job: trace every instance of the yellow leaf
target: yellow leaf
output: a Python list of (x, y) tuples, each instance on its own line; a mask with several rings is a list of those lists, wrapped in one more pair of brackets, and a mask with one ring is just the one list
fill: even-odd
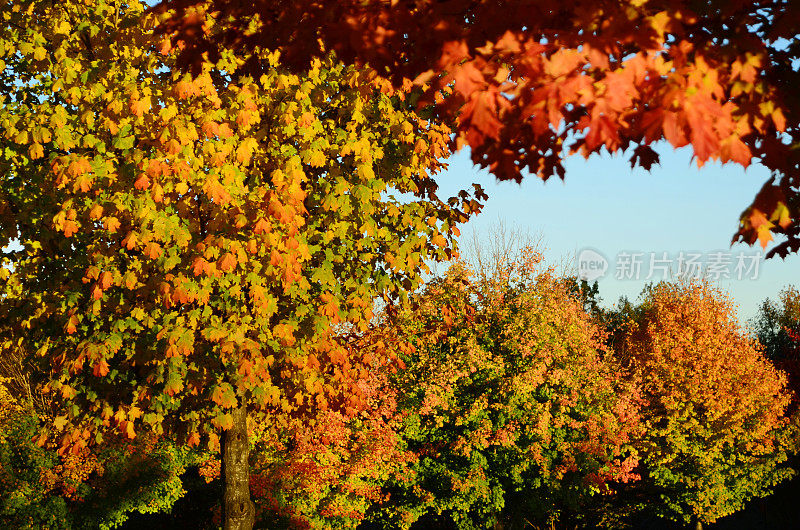
[(67, 34), (71, 31), (71, 26), (68, 21), (64, 19), (55, 24), (53, 28), (55, 34)]
[(322, 167), (326, 161), (326, 157), (322, 151), (314, 151), (309, 158), (309, 164), (313, 167)]
[(57, 416), (53, 422), (53, 424), (56, 430), (62, 430), (68, 422), (67, 417), (65, 416)]
[(770, 217), (770, 221), (777, 221), (780, 226), (785, 229), (791, 224), (791, 218), (789, 214), (789, 210), (783, 202), (779, 202), (775, 210)]
[(371, 165), (363, 164), (359, 164), (357, 170), (357, 172), (360, 178), (365, 181), (371, 180), (375, 178), (375, 174)]
[(29, 148), (29, 154), (30, 158), (34, 160), (40, 158), (44, 156), (44, 151), (42, 145), (39, 143), (32, 143)]
[(229, 430), (233, 425), (233, 420), (231, 414), (225, 414), (215, 417), (213, 421), (218, 427), (224, 430)]

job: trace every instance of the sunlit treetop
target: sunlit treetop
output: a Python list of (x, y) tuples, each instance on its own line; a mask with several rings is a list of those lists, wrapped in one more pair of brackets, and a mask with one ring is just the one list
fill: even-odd
[(3, 258), (0, 308), (3, 348), (24, 348), (53, 378), (43, 389), (68, 404), (54, 422), (64, 445), (81, 446), (109, 427), (133, 438), (143, 425), (157, 433), (172, 428), (194, 445), (204, 430), (216, 444), (216, 429), (231, 426), (230, 409), (245, 401), (256, 413), (281, 414), (331, 406), (353, 414), (362, 404), (357, 382), (365, 363), (335, 336), (336, 327), (356, 332), (368, 326), (376, 297), (396, 298), (419, 284), (426, 261), (452, 257), (456, 226), (481, 207), (466, 191), (447, 201), (439, 200), (432, 177), (448, 152), (449, 126), (416, 115), (401, 91), (391, 91), (370, 70), (341, 65), (330, 55), (314, 60), (302, 74), (281, 68), (281, 53), (262, 50), (220, 53), (191, 76), (175, 68), (175, 51), (151, 31), (157, 19), (141, 4), (106, 1), (16, 2), (1, 0), (0, 5), (0, 121), (3, 133), (0, 167), (0, 245), (16, 244)]
[[(566, 510), (583, 511), (595, 496), (609, 495), (619, 483), (637, 480), (637, 454), (630, 449), (633, 439), (641, 433), (637, 390), (610, 352), (602, 351), (600, 332), (553, 268), (542, 263), (542, 255), (527, 247), (518, 258), (495, 263), (474, 275), (458, 263), (443, 276), (430, 281), (424, 290), (387, 322), (383, 335), (387, 347), (398, 349), (407, 368), (395, 376), (400, 411), (405, 411), (403, 435), (420, 459), (412, 465), (418, 476), (408, 484), (398, 480), (389, 504), (409, 522), (426, 513), (450, 513), (460, 528), (490, 528), (499, 521), (513, 527), (538, 524), (552, 526)], [(389, 526), (402, 527), (396, 519)]]
[(643, 395), (647, 403), (643, 413), (646, 430), (639, 447), (644, 467), (645, 488), (661, 493), (660, 500), (647, 507), (677, 520), (712, 522), (741, 508), (751, 498), (769, 494), (773, 486), (794, 472), (785, 464), (788, 454), (797, 450), (797, 428), (790, 424), (787, 409), (791, 396), (786, 384), (786, 376), (764, 357), (757, 343), (738, 323), (731, 299), (717, 288), (706, 283), (660, 283), (647, 290), (618, 353), (639, 373)]

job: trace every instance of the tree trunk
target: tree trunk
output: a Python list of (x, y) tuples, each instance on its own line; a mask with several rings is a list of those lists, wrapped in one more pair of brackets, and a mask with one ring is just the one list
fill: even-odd
[(695, 530), (702, 530), (703, 528), (703, 523), (698, 519), (697, 518), (695, 525)]
[(249, 480), (249, 445), (247, 431), (247, 407), (243, 405), (232, 411), (233, 419), (233, 427), (222, 434), (222, 472), (224, 483), (223, 517), (224, 523), (223, 530), (252, 530), (255, 517), (255, 507), (250, 499)]

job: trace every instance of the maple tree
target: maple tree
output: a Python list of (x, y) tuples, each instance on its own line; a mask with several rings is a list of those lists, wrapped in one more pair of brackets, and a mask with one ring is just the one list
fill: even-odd
[[(405, 449), (400, 433), (401, 413), (396, 407), (397, 389), (391, 385), (388, 376), (390, 369), (398, 369), (378, 347), (386, 338), (384, 327), (375, 326), (349, 345), (373, 357), (374, 361), (357, 382), (369, 406), (362, 408), (356, 416), (333, 409), (309, 411), (301, 416), (289, 417), (285, 427), (278, 429), (269, 424), (254, 424), (251, 436), (255, 443), (252, 453), (250, 482), (253, 499), (258, 511), (257, 528), (356, 528), (364, 519), (369, 511), (380, 510), (388, 496), (381, 487), (391, 479), (408, 474), (408, 464), (415, 456)], [(200, 467), (207, 483), (219, 478), (221, 469), (219, 457), (211, 453), (209, 460)]]
[(796, 430), (786, 413), (791, 397), (786, 385), (786, 377), (763, 356), (757, 344), (737, 322), (731, 299), (707, 283), (660, 283), (646, 290), (641, 305), (628, 309), (629, 323), (616, 354), (638, 373), (645, 404), (642, 409), (645, 434), (635, 444), (641, 456), (642, 481), (634, 485), (644, 493), (643, 509), (681, 521), (712, 522), (741, 508), (750, 499), (768, 494), (774, 485), (794, 473), (785, 463), (788, 453), (796, 451)]
[(388, 504), (375, 514), (392, 528), (406, 528), (424, 514), (446, 514), (461, 528), (488, 528), (498, 522), (509, 527), (561, 524), (591, 519), (594, 500), (613, 494), (615, 483), (639, 479), (634, 471), (638, 461), (631, 444), (640, 434), (637, 391), (611, 355), (604, 354), (597, 329), (563, 280), (541, 262), (541, 255), (529, 248), (512, 261), (505, 261), (473, 276), (460, 265), (453, 266), (444, 277), (432, 280), (414, 301), (387, 323), (386, 337), (399, 338), (385, 346), (398, 348), (405, 367), (395, 375), (399, 409), (404, 415), (402, 435), (417, 458), (409, 463), (413, 475), (396, 477), (387, 486)]
[(457, 119), (454, 147), (470, 145), (473, 163), (490, 170), (500, 179), (521, 180), (525, 174), (564, 177), (563, 158), (572, 153), (626, 152), (633, 164), (649, 169), (659, 158), (651, 146), (662, 139), (676, 147), (691, 146), (699, 166), (713, 160), (748, 165), (757, 160), (774, 173), (742, 216), (735, 239), (766, 246), (776, 233), (785, 236), (770, 252), (783, 256), (800, 248), (800, 171), (797, 134), (800, 103), (795, 90), (800, 77), (796, 64), (800, 56), (800, 5), (789, 0), (606, 0), (598, 2), (531, 0), (406, 0), (402, 1), (362, 0), (312, 1), (164, 0), (157, 9), (171, 14), (159, 29), (181, 48), (182, 64), (195, 68), (203, 56), (215, 57), (230, 49), (280, 48), (289, 66), (301, 69), (323, 50), (334, 50), (345, 62), (371, 65), (397, 88), (418, 86), (420, 106), (431, 106), (438, 115)]
[(246, 415), (279, 429), (309, 410), (336, 410), (350, 417), (370, 406), (359, 383), (371, 362), (343, 344), (341, 331), (368, 330), (375, 298), (396, 299), (419, 284), (426, 260), (450, 259), (458, 224), (480, 209), (481, 190), (440, 201), (432, 175), (442, 166), (451, 129), (444, 122), (422, 119), (402, 92), (392, 91), (369, 70), (342, 65), (329, 55), (316, 60), (300, 75), (283, 70), (278, 51), (223, 52), (190, 77), (175, 68), (176, 52), (152, 32), (157, 18), (140, 2), (80, 1), (19, 3), (0, 1), (0, 123), (4, 124), (0, 164), (0, 246), (6, 248), (0, 273), (0, 318), (4, 323), (1, 347), (25, 352), (32, 364), (51, 376), (40, 389), (61, 406), (52, 424), (62, 451), (79, 452), (111, 430), (133, 439), (140, 433), (169, 434), (191, 446), (223, 447), (226, 528), (247, 528), (255, 518), (248, 492)]

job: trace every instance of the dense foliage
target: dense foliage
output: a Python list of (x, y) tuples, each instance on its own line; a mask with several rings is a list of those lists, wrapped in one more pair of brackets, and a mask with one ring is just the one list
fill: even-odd
[(691, 146), (699, 166), (710, 160), (731, 161), (746, 166), (757, 160), (775, 174), (743, 213), (736, 238), (766, 246), (776, 232), (785, 236), (771, 251), (780, 255), (800, 250), (800, 153), (797, 149), (800, 111), (796, 90), (800, 76), (800, 3), (788, 0), (605, 0), (599, 2), (536, 0), (340, 0), (324, 2), (313, 0), (162, 0), (160, 9), (174, 11), (160, 29), (182, 48), (182, 61), (196, 69), (204, 56), (215, 57), (231, 49), (280, 48), (293, 68), (300, 69), (325, 50), (335, 50), (347, 63), (370, 64), (396, 87), (419, 86), (421, 106), (434, 106), (438, 115), (457, 119), (453, 148), (469, 144), (473, 161), (503, 179), (521, 180), (527, 172), (545, 178), (565, 175), (563, 159), (574, 153), (624, 152), (634, 165), (649, 168), (660, 159), (651, 146), (664, 139), (674, 147)]
[[(396, 405), (396, 389), (390, 385), (387, 376), (389, 371), (376, 362), (359, 377), (358, 385), (367, 403), (356, 416), (332, 409), (311, 411), (287, 418), (285, 426), (280, 428), (265, 422), (251, 421), (251, 438), (255, 441), (251, 456), (250, 487), (258, 513), (257, 528), (311, 527), (316, 528), (355, 528), (364, 518), (369, 508), (387, 499), (381, 486), (395, 477), (407, 474), (407, 466), (414, 456), (405, 449), (400, 433), (400, 418)], [(214, 454), (201, 468), (204, 476), (210, 481), (219, 477), (221, 468), (219, 458)], [(374, 356), (374, 343), (360, 353)]]
[(749, 499), (767, 494), (775, 484), (794, 473), (785, 463), (789, 452), (796, 450), (796, 430), (785, 413), (791, 397), (786, 387), (785, 375), (764, 358), (757, 343), (739, 325), (730, 299), (709, 284), (678, 284), (662, 283), (646, 290), (641, 304), (632, 311), (634, 317), (618, 354), (622, 361), (636, 370), (644, 399), (644, 437), (636, 444), (642, 459), (642, 488), (646, 491), (645, 508), (679, 520), (709, 522), (740, 509)]
[(423, 260), (447, 258), (456, 224), (478, 205), (465, 194), (447, 204), (437, 199), (430, 173), (440, 168), (448, 128), (425, 121), (405, 109), (402, 98), (384, 96), (359, 70), (319, 61), (302, 77), (280, 72), (277, 53), (259, 55), (265, 71), (259, 78), (236, 74), (239, 58), (229, 54), (194, 79), (172, 70), (170, 54), (158, 53), (141, 4), (32, 2), (4, 6), (3, 46), (7, 76), (2, 111), (6, 142), (2, 157), (3, 245), (15, 239), (21, 247), (4, 255), (2, 312), (6, 347), (38, 354), (40, 369), (54, 371), (46, 389), (67, 402), (55, 422), (56, 430), (72, 424), (61, 441), (78, 449), (111, 426), (134, 438), (141, 423), (159, 434), (166, 426), (183, 433), (191, 446), (206, 432), (213, 448), (217, 429), (231, 427), (230, 409), (242, 400), (256, 410), (281, 413), (300, 408), (338, 406), (350, 414), (360, 407), (357, 361), (332, 338), (335, 323), (366, 324), (375, 296), (393, 296), (418, 282)]
[[(736, 321), (729, 300), (707, 285), (661, 284), (647, 290), (640, 304), (628, 304), (614, 322), (621, 322), (615, 351), (609, 350), (572, 279), (560, 277), (531, 252), (524, 261), (474, 276), (460, 265), (432, 281), (406, 305), (387, 309), (376, 326), (351, 344), (375, 359), (398, 355), (398, 365), (375, 362), (359, 381), (371, 406), (354, 418), (333, 409), (290, 418), (283, 428), (251, 421), (254, 446), (250, 487), (258, 509), (258, 526), (273, 528), (354, 528), (368, 519), (387, 528), (405, 527), (436, 514), (463, 529), (486, 528), (497, 523), (513, 529), (529, 523), (543, 527), (618, 527), (651, 514), (680, 521), (709, 522), (740, 509), (747, 500), (764, 495), (791, 473), (785, 457), (797, 447), (797, 430), (784, 414), (790, 397), (782, 374), (774, 369)], [(19, 527), (89, 528), (123, 522), (131, 512), (168, 511), (183, 491), (179, 474), (194, 464), (209, 481), (219, 477), (221, 463), (216, 455), (195, 453), (141, 436), (129, 442), (123, 435), (109, 439), (96, 450), (57, 454), (55, 445), (37, 446), (34, 441), (38, 424), (29, 406), (3, 395), (3, 439), (0, 448), (4, 521)], [(219, 509), (205, 513), (210, 522)]]
[(93, 451), (86, 448), (74, 453), (59, 453), (54, 445), (42, 447), (35, 443), (40, 428), (37, 414), (9, 394), (7, 381), (0, 380), (0, 527), (20, 529), (105, 529), (118, 527), (133, 513), (168, 512), (172, 506), (185, 492), (180, 477), (188, 467), (198, 463), (202, 455), (149, 438), (133, 444), (120, 437)]
[[(301, 76), (282, 69), (279, 52), (224, 53), (193, 78), (175, 69), (175, 54), (151, 32), (157, 18), (141, 2), (77, 1), (0, 2), (3, 148), (0, 152), (0, 246), (14, 245), (4, 254), (0, 288), (1, 348), (26, 354), (38, 373), (49, 375), (38, 389), (60, 402), (53, 425), (62, 446), (77, 452), (116, 430), (133, 440), (141, 432), (172, 435), (190, 446), (218, 447), (220, 431), (242, 440), (247, 414), (280, 433), (291, 429), (291, 416), (330, 408), (350, 418), (371, 407), (361, 380), (367, 364), (357, 350), (343, 345), (346, 333), (367, 329), (376, 299), (396, 300), (420, 283), (427, 262), (451, 258), (457, 225), (481, 207), (466, 191), (447, 201), (438, 199), (432, 175), (442, 168), (450, 129), (446, 124), (420, 118), (400, 93), (388, 94), (368, 70), (341, 65), (331, 54), (314, 61)], [(246, 466), (225, 479), (247, 488)], [(260, 64), (258, 73), (240, 67)]]
[(613, 483), (635, 480), (636, 453), (631, 450), (632, 439), (640, 434), (636, 388), (623, 378), (620, 366), (601, 347), (597, 330), (562, 280), (540, 263), (540, 256), (530, 250), (523, 261), (512, 263), (490, 276), (472, 275), (457, 265), (445, 277), (428, 284), (415, 303), (393, 321), (390, 335), (411, 341), (401, 356), (406, 366), (395, 378), (401, 411), (405, 413), (402, 435), (416, 456), (411, 482), (396, 481), (390, 488), (389, 507), (383, 507), (381, 517), (390, 519), (387, 528), (405, 527), (425, 513), (448, 514), (460, 528), (487, 528), (500, 521), (507, 528), (589, 519), (593, 497), (613, 494)]
[(784, 462), (797, 447), (798, 429), (788, 420), (786, 378), (769, 360), (791, 372), (799, 341), (797, 290), (786, 290), (779, 305), (766, 303), (755, 328), (769, 359), (738, 324), (729, 300), (708, 285), (659, 284), (615, 314), (597, 307), (597, 288), (560, 276), (530, 250), (471, 274), (461, 264), (424, 284), (428, 263), (454, 259), (458, 225), (481, 209), (482, 189), (441, 201), (433, 178), (453, 149), (470, 144), (474, 161), (506, 179), (563, 174), (563, 157), (572, 152), (629, 151), (632, 163), (648, 167), (658, 160), (650, 145), (660, 140), (693, 147), (698, 161), (762, 162), (776, 174), (745, 213), (738, 237), (767, 244), (775, 231), (790, 237), (773, 250), (782, 254), (799, 248), (796, 96), (798, 9), (786, 2), (615, 0), (600, 3), (522, 1), (290, 2), (174, 1), (175, 12), (151, 11), (139, 0), (0, 1), (0, 463), (0, 525), (16, 528), (105, 528), (120, 525), (131, 513), (167, 512), (184, 492), (186, 469), (226, 482), (225, 501), (201, 514), (208, 526), (354, 528), (366, 519), (394, 529), (435, 516), (464, 528), (624, 524), (629, 515), (651, 514), (701, 524), (733, 512), (792, 473)]

